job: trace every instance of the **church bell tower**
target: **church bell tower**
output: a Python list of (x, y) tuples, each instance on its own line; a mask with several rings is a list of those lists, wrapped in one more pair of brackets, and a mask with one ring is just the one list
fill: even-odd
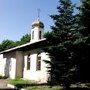
[(36, 20), (32, 23), (31, 36), (31, 42), (36, 42), (42, 39), (43, 39), (44, 29), (44, 24), (38, 19)]

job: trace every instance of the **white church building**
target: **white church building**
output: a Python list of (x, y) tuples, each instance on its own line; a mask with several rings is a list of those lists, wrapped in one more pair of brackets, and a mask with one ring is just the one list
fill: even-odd
[(44, 61), (45, 60), (50, 60), (49, 57), (49, 56), (41, 49), (47, 45), (47, 41), (46, 40), (43, 36), (44, 32), (44, 24), (38, 19), (36, 20), (32, 23), (31, 36), (31, 41), (29, 43), (19, 46), (13, 48), (0, 52), (0, 76), (5, 76), (12, 79), (19, 78), (21, 78), (31, 80), (38, 82), (44, 83), (47, 82), (48, 78), (47, 67), (46, 69), (47, 65)]

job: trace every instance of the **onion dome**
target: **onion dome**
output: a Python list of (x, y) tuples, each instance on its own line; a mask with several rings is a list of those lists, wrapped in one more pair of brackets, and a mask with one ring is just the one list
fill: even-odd
[(39, 27), (40, 28), (44, 28), (44, 24), (38, 19), (36, 20), (32, 23), (32, 28)]

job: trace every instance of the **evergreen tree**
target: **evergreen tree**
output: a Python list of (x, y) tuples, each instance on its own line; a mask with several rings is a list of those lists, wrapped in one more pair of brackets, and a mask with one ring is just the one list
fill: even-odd
[(50, 46), (44, 50), (48, 52), (51, 59), (51, 61), (45, 61), (51, 66), (47, 67), (51, 69), (49, 69), (50, 77), (49, 79), (50, 85), (57, 84), (62, 84), (65, 88), (69, 88), (69, 86), (72, 81), (73, 75), (76, 70), (76, 66), (73, 63), (72, 55), (73, 55), (71, 48), (73, 44), (74, 41), (76, 40), (77, 36), (75, 36), (75, 27), (76, 29), (75, 20), (75, 16), (73, 14), (74, 4), (73, 6), (70, 0), (59, 0), (59, 6), (57, 7), (58, 11), (58, 14), (56, 15), (51, 15), (51, 19), (52, 18), (54, 22), (54, 26), (51, 26), (52, 32), (49, 33), (49, 32), (45, 35)]
[(82, 3), (80, 7), (80, 23), (82, 27), (80, 30), (81, 30), (81, 34), (85, 37), (85, 36), (88, 37), (89, 36), (90, 38), (90, 0), (81, 0), (81, 4)]
[(74, 44), (74, 58), (76, 61), (76, 63), (78, 67), (78, 75), (76, 79), (78, 80), (76, 81), (86, 82), (90, 82), (90, 74), (88, 72), (88, 68), (90, 68), (90, 0), (81, 0), (81, 6), (79, 8), (80, 12), (78, 16), (79, 16), (77, 22), (78, 20), (78, 24), (79, 28), (78, 27), (79, 35), (80, 35), (79, 39), (76, 40)]

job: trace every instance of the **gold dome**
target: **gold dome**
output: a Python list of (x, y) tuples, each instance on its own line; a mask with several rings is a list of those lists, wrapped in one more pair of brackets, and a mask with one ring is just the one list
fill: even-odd
[(32, 23), (32, 28), (36, 27), (43, 28), (44, 28), (44, 24), (38, 19), (36, 20)]

